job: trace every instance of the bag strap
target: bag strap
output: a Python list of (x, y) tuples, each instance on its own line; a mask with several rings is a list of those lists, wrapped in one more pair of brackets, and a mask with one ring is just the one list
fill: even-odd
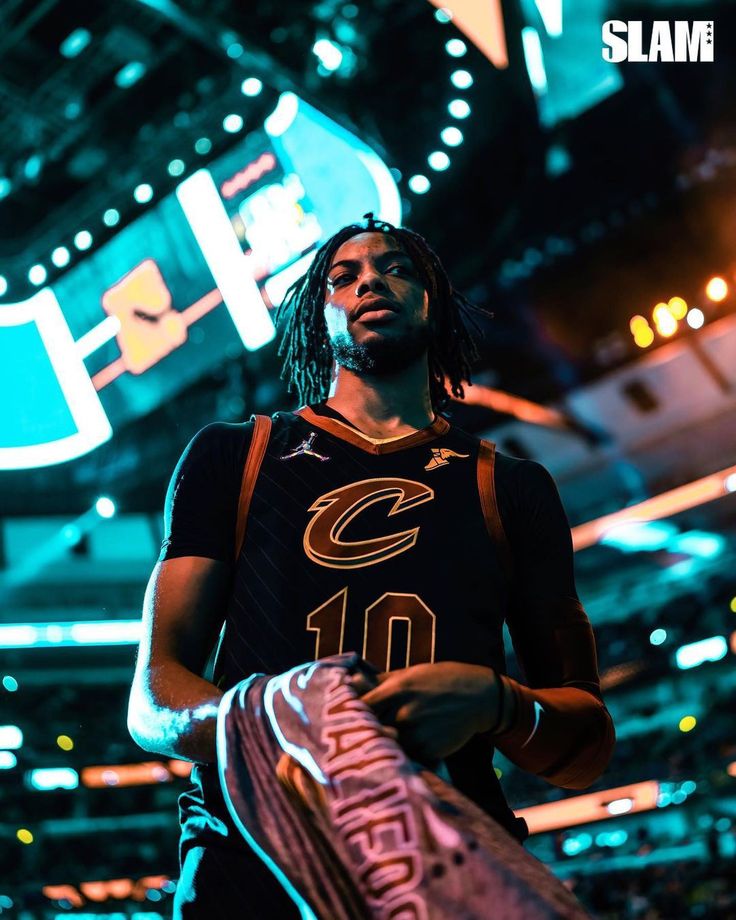
[(243, 470), (237, 513), (235, 541), (235, 562), (239, 558), (243, 545), (245, 537), (247, 518), (256, 481), (266, 450), (273, 422), (269, 416), (255, 415), (253, 433)]
[(498, 507), (495, 484), (495, 464), (496, 444), (482, 439), (479, 450), (477, 467), (478, 487), (482, 509), (489, 535), (494, 544), (498, 549), (500, 556), (502, 569), (510, 581), (513, 574), (513, 566), (511, 549), (503, 527)]

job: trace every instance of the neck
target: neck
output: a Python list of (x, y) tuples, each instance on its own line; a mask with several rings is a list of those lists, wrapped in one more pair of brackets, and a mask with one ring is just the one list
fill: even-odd
[(378, 437), (382, 435), (420, 429), (432, 424), (435, 416), (430, 400), (429, 377), (426, 356), (422, 356), (418, 361), (396, 373), (377, 376), (359, 374), (338, 365), (327, 403), (367, 433)]

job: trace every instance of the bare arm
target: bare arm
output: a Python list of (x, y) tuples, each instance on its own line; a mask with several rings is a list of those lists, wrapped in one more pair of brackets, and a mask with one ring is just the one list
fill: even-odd
[(129, 701), (128, 728), (133, 739), (146, 751), (201, 762), (215, 762), (215, 735), (217, 707), (223, 692), (200, 676), (221, 628), (230, 584), (231, 566), (225, 562), (202, 557), (184, 556), (157, 563), (150, 578), (144, 600), (142, 637)]

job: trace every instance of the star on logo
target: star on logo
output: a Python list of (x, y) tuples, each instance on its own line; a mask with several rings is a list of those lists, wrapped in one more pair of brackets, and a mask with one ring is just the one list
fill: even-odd
[(294, 450), (287, 454), (280, 457), (281, 460), (288, 460), (300, 455), (304, 455), (311, 456), (321, 461), (329, 460), (330, 458), (317, 452), (313, 448), (314, 442), (317, 436), (316, 432), (311, 432), (308, 438), (301, 442)]
[(446, 448), (431, 448), (432, 455), (429, 461), (425, 466), (425, 470), (430, 471), (449, 464), (450, 459), (459, 458), (467, 458), (470, 454), (461, 454)]

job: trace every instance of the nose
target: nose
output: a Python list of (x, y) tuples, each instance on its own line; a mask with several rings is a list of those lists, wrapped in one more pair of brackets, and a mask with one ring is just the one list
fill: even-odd
[(369, 291), (380, 293), (384, 293), (388, 290), (388, 286), (380, 273), (372, 268), (367, 268), (359, 277), (356, 288), (356, 296), (361, 297)]

